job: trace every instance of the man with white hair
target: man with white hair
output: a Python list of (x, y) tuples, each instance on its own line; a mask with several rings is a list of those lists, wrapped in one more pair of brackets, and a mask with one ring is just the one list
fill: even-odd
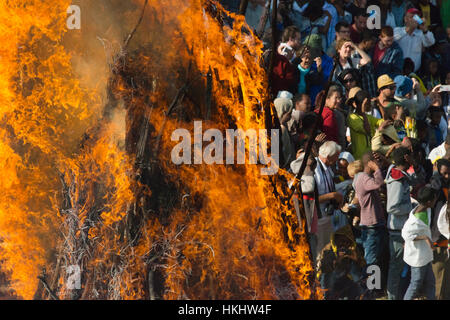
[(334, 232), (331, 218), (335, 209), (341, 208), (343, 201), (343, 195), (335, 190), (334, 175), (331, 167), (335, 165), (338, 160), (341, 151), (341, 147), (335, 141), (327, 141), (319, 148), (319, 156), (316, 158), (317, 164), (315, 171), (315, 180), (318, 188), (319, 202), (317, 234), (317, 252), (321, 251), (325, 245), (329, 243), (331, 235)]

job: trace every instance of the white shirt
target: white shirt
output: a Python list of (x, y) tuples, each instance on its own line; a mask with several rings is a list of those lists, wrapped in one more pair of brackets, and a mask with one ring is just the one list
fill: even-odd
[(429, 154), (428, 158), (433, 164), (438, 160), (444, 157), (446, 153), (445, 144), (445, 142), (431, 150), (430, 154)]
[[(405, 241), (404, 248), (404, 254), (403, 259), (409, 266), (416, 267), (422, 267), (433, 261), (433, 251), (425, 240), (413, 240), (420, 236), (428, 236), (431, 240), (431, 232), (430, 227), (421, 220), (417, 218), (414, 214), (417, 207), (411, 211), (408, 219), (405, 223), (402, 230), (402, 236)], [(429, 207), (427, 210), (428, 217), (428, 221), (431, 221), (431, 210)]]
[(405, 58), (410, 57), (414, 63), (415, 67), (414, 71), (416, 72), (421, 66), (421, 57), (423, 48), (432, 46), (435, 42), (435, 39), (433, 33), (429, 31), (427, 33), (423, 33), (420, 29), (415, 29), (411, 35), (406, 32), (406, 27), (398, 27), (394, 29), (394, 40), (398, 43), (402, 50)]
[(448, 239), (450, 239), (449, 221), (447, 217), (447, 211), (446, 213), (447, 208), (447, 204), (446, 204), (441, 208), (438, 219), (437, 224), (439, 231), (442, 235)]

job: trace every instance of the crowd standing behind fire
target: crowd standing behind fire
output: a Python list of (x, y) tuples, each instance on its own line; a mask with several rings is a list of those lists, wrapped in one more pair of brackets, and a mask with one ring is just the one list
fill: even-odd
[[(284, 168), (297, 175), (303, 161), (307, 161), (306, 169), (301, 179), (301, 185), (311, 248), (318, 279), (325, 292), (325, 299), (357, 299), (361, 297), (397, 299), (450, 299), (450, 263), (448, 190), (450, 181), (450, 91), (445, 86), (450, 84), (450, 0), (420, 0), (414, 1), (384, 0), (374, 1), (362, 0), (298, 1), (278, 1), (277, 33), (279, 37), (271, 79), (274, 103), (283, 133), (281, 149)], [(367, 291), (368, 267), (376, 265), (381, 272), (381, 288)], [(367, 8), (371, 5), (379, 5), (381, 16), (381, 29), (369, 29)], [(320, 132), (316, 137), (310, 157), (305, 159), (306, 144), (318, 117), (320, 121)], [(270, 27), (263, 38), (266, 49), (264, 57), (270, 57), (271, 33)], [(332, 82), (327, 94), (324, 90), (330, 77)], [(251, 5), (264, 4), (265, 1), (250, 1)], [(324, 110), (319, 116), (319, 107), (324, 100)]]

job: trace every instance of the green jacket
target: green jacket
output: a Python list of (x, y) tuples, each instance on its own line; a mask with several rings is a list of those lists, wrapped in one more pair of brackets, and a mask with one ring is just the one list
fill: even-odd
[(367, 114), (367, 116), (371, 130), (371, 134), (367, 136), (367, 133), (364, 128), (364, 124), (363, 117), (355, 113), (351, 113), (347, 118), (347, 124), (350, 129), (352, 152), (353, 155), (356, 160), (360, 159), (365, 153), (371, 150), (371, 140), (374, 135), (376, 130), (383, 121), (383, 119), (379, 119), (372, 116)]

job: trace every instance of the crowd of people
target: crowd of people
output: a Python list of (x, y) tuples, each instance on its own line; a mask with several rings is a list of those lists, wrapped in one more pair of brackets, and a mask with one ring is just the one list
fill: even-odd
[[(450, 299), (450, 264), (448, 191), (450, 179), (450, 91), (450, 1), (344, 0), (279, 1), (277, 32), (280, 36), (270, 76), (274, 104), (282, 132), (280, 166), (297, 175), (303, 162), (307, 162), (300, 183), (307, 220), (309, 240), (317, 274), (326, 299), (388, 298), (393, 300), (406, 299)], [(369, 290), (367, 285), (372, 265), (380, 269), (380, 284)], [(372, 28), (373, 14), (366, 9), (375, 3), (380, 9), (381, 28)], [(311, 154), (305, 159), (306, 143), (311, 135), (315, 136)], [(270, 29), (264, 38), (267, 58), (271, 56)], [(313, 132), (317, 120), (320, 132)]]

